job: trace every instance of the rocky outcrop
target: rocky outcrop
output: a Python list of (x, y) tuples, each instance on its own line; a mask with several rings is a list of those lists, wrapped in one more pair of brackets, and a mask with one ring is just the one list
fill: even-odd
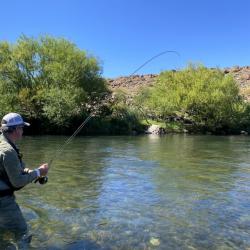
[(142, 87), (151, 86), (152, 86), (155, 80), (158, 75), (154, 74), (148, 74), (144, 75), (136, 75), (125, 77), (127, 76), (120, 77), (113, 79), (107, 79), (107, 81), (109, 85), (112, 90), (119, 89), (127, 90), (129, 93), (130, 94), (132, 95), (138, 92)]
[(224, 73), (227, 74), (232, 74), (232, 75), (239, 86), (240, 88), (240, 92), (244, 98), (248, 101), (250, 101), (250, 66), (241, 67), (237, 66), (233, 67), (224, 69)]

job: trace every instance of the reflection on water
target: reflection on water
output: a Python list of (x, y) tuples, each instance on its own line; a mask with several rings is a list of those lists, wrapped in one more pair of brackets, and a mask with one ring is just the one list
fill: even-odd
[[(54, 162), (49, 177), (49, 183), (44, 186), (31, 185), (18, 193), (17, 198), (30, 227), (33, 238), (30, 249), (175, 249), (250, 249), (250, 158), (249, 154), (250, 146), (250, 137), (225, 137), (172, 135), (162, 137), (153, 136), (133, 137), (77, 137), (64, 152), (60, 158)], [(55, 154), (55, 149), (65, 141), (66, 137), (26, 137), (21, 146), (27, 164), (33, 166), (51, 159)]]

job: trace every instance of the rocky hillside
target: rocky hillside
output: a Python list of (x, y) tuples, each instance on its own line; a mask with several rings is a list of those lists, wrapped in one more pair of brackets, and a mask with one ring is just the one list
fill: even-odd
[(241, 94), (243, 95), (246, 100), (250, 101), (250, 66), (240, 67), (236, 66), (236, 67), (224, 69), (224, 73), (227, 74), (232, 74), (234, 78), (238, 85), (239, 85)]
[[(145, 86), (152, 86), (155, 80), (158, 75), (154, 74), (148, 74), (146, 75), (135, 75), (127, 77), (120, 77), (113, 79), (107, 79), (108, 83), (112, 90), (120, 89), (125, 91), (130, 95), (136, 94), (140, 88), (144, 87)], [(240, 88), (240, 91), (244, 98), (250, 101), (250, 66), (241, 67), (235, 66), (236, 67), (222, 69), (225, 74), (232, 74), (232, 75), (236, 81)]]
[(154, 74), (149, 74), (147, 75), (135, 75), (127, 77), (120, 77), (113, 79), (107, 79), (108, 83), (112, 90), (121, 89), (127, 91), (129, 92), (127, 93), (133, 94), (137, 92), (140, 88), (153, 85), (155, 80), (158, 75)]

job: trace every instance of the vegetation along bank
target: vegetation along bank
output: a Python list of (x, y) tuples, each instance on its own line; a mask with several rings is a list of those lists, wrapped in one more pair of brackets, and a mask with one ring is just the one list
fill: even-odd
[(250, 130), (250, 67), (236, 67), (224, 69), (215, 68), (211, 69), (199, 64), (191, 64), (181, 70), (166, 70), (157, 75), (135, 75), (128, 77), (121, 77), (114, 79), (105, 79), (102, 75), (102, 68), (97, 58), (78, 48), (72, 43), (64, 39), (60, 39), (47, 36), (43, 36), (36, 39), (23, 36), (14, 44), (4, 41), (0, 41), (0, 115), (15, 111), (21, 114), (34, 125), (26, 132), (33, 134), (71, 134), (92, 111), (95, 115), (81, 132), (86, 135), (101, 134), (109, 135), (114, 134), (135, 134), (144, 133), (152, 124), (160, 126), (159, 132), (177, 132), (227, 134), (238, 134), (243, 133), (247, 134)]

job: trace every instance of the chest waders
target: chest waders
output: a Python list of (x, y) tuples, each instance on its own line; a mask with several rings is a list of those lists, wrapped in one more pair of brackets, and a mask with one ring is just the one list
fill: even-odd
[[(8, 176), (6, 172), (2, 172), (1, 174), (0, 172), (0, 180), (1, 180), (9, 186), (9, 189), (4, 190), (0, 190), (0, 197), (8, 196), (13, 195), (15, 191), (19, 190), (25, 186), (23, 186), (18, 188), (13, 186), (10, 181)], [(22, 167), (23, 164), (22, 159), (22, 156), (18, 149), (9, 139), (5, 137), (5, 138), (9, 144), (10, 144), (17, 154), (18, 158)]]

